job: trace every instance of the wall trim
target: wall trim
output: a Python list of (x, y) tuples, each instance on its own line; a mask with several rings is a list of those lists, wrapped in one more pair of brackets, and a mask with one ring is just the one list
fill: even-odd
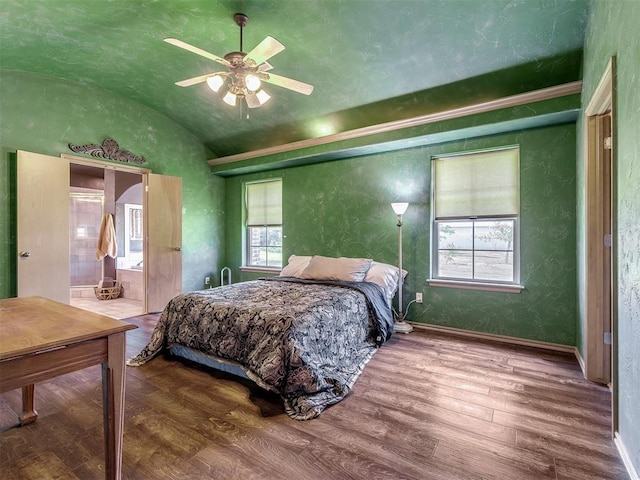
[(453, 280), (431, 279), (427, 279), (427, 284), (434, 287), (453, 288), (472, 290), (519, 294), (525, 287), (521, 285), (511, 284), (505, 284), (473, 282), (469, 282)]
[(573, 354), (576, 355), (577, 349), (575, 346), (565, 345), (521, 338), (474, 331), (443, 326), (427, 324), (415, 322), (406, 322), (411, 324), (414, 328), (449, 334), (474, 338), (482, 340), (488, 340), (503, 343), (524, 346)]
[(586, 366), (583, 358), (578, 348), (576, 346), (575, 351), (575, 355), (578, 362), (585, 378), (587, 378), (586, 371)]
[(371, 135), (384, 133), (478, 114), (508, 108), (515, 107), (574, 94), (581, 93), (582, 89), (582, 80), (505, 97), (489, 101), (435, 113), (360, 128), (321, 137), (308, 139), (261, 149), (208, 160), (208, 164), (212, 166), (220, 165), (283, 153)]
[(588, 116), (604, 112), (613, 102), (613, 90), (614, 86), (613, 82), (613, 78), (615, 74), (615, 57), (611, 57), (589, 102), (585, 110), (585, 114)]
[(239, 269), (243, 272), (263, 273), (270, 274), (278, 274), (281, 272), (281, 268), (274, 268), (255, 266), (240, 266)]
[(93, 159), (62, 153), (60, 157), (67, 160), (71, 163), (95, 167), (103, 169), (115, 170), (124, 172), (140, 174), (147, 174), (152, 172), (152, 170), (148, 168), (115, 163), (102, 160)]
[(635, 469), (630, 456), (618, 432), (616, 432), (614, 436), (614, 442), (617, 448), (623, 462), (629, 475), (631, 480), (640, 480), (640, 477), (638, 473)]

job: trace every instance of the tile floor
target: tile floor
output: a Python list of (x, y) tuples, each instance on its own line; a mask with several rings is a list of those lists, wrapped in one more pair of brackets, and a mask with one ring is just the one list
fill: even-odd
[(143, 308), (142, 301), (125, 298), (120, 298), (109, 300), (99, 300), (95, 297), (81, 297), (71, 298), (71, 305), (118, 319), (126, 318), (143, 314)]

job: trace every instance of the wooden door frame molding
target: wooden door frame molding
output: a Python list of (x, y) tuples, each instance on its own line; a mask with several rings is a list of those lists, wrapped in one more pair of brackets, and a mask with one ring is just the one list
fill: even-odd
[[(617, 333), (616, 314), (617, 310), (616, 279), (616, 246), (617, 242), (616, 221), (616, 136), (615, 115), (616, 107), (615, 94), (616, 56), (610, 60), (583, 114), (584, 135), (585, 181), (584, 196), (585, 208), (585, 330), (584, 373), (587, 379), (600, 383), (612, 383), (612, 408), (613, 430), (617, 431), (617, 368)], [(611, 111), (611, 167), (609, 180), (602, 176), (607, 174), (601, 153), (602, 145), (599, 132), (599, 116)], [(610, 291), (610, 309), (611, 323), (610, 328), (612, 339), (611, 350), (604, 344), (606, 303), (603, 298)], [(609, 194), (611, 199), (611, 232), (605, 231), (606, 214), (603, 204), (603, 196)], [(611, 234), (611, 248), (609, 254), (604, 247), (604, 237), (607, 233)], [(606, 277), (607, 254), (611, 260), (608, 281)]]
[(152, 170), (147, 168), (133, 166), (92, 159), (66, 154), (60, 154), (61, 158), (67, 159), (71, 163), (100, 168), (132, 173), (136, 173), (144, 175), (152, 172)]

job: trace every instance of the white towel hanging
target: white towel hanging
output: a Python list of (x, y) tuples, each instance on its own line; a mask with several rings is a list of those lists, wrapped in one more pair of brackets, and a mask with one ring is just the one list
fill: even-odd
[(107, 255), (114, 259), (117, 255), (117, 245), (115, 229), (112, 214), (106, 213), (103, 217), (101, 224), (96, 253), (97, 262), (101, 260)]

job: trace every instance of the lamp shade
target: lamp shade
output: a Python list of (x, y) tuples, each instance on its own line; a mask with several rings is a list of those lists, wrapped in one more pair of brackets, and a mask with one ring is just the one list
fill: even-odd
[(207, 78), (206, 82), (211, 89), (215, 92), (218, 92), (224, 82), (224, 79), (219, 75), (214, 75), (214, 76)]
[(270, 96), (267, 92), (263, 90), (259, 90), (256, 94), (256, 96), (258, 99), (260, 105), (262, 105), (266, 103), (271, 97)]
[(409, 203), (407, 202), (397, 202), (395, 203), (391, 203), (391, 205), (396, 215), (403, 215), (406, 211), (408, 207)]
[(261, 81), (257, 76), (249, 74), (245, 78), (245, 84), (248, 90), (253, 92), (257, 91), (260, 87), (261, 85)]
[(231, 92), (227, 92), (223, 99), (224, 102), (231, 106), (235, 106), (236, 104), (236, 96), (235, 94)]

